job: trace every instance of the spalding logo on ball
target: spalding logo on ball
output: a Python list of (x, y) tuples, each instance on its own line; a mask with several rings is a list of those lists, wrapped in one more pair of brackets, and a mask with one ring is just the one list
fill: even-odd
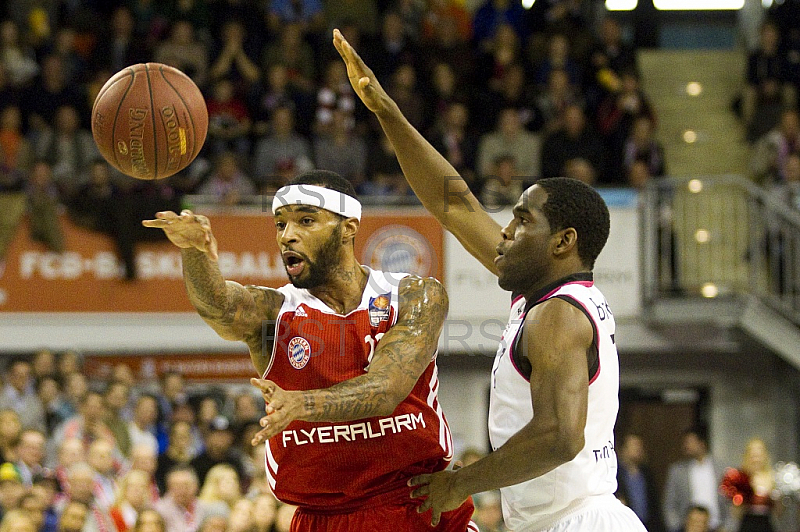
[(116, 169), (134, 178), (148, 180), (165, 178), (178, 172), (190, 164), (198, 154), (206, 138), (208, 126), (208, 113), (202, 94), (193, 81), (178, 69), (160, 63), (146, 63), (127, 67), (110, 78), (101, 89), (94, 103), (92, 114), (92, 134), (101, 154)]

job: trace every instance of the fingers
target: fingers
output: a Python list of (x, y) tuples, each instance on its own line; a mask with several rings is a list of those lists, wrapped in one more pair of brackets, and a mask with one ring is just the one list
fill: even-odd
[(435, 511), (434, 511), (432, 515), (432, 518), (431, 523), (434, 527), (438, 525), (440, 520), (441, 514), (441, 512)]
[(413, 477), (408, 480), (407, 484), (409, 487), (414, 486), (420, 486), (429, 484), (431, 480), (432, 474), (422, 474)]
[(416, 498), (425, 497), (430, 494), (430, 486), (426, 484), (419, 487), (414, 490), (410, 493), (410, 498)]
[(250, 378), (250, 384), (259, 389), (266, 400), (270, 399), (276, 388), (276, 385), (271, 381), (264, 379)]
[(453, 465), (453, 468), (451, 468), (455, 471), (462, 468), (464, 466), (463, 462), (459, 460), (460, 461), (456, 461)]

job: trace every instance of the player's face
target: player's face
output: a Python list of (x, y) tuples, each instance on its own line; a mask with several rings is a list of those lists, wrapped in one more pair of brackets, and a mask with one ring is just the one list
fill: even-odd
[(343, 248), (342, 239), (341, 218), (326, 210), (308, 206), (287, 206), (278, 210), (275, 216), (278, 243), (287, 274), (293, 285), (299, 288), (311, 289), (326, 284), (332, 272), (336, 271), (341, 260)]
[(547, 192), (535, 184), (524, 192), (513, 209), (514, 217), (502, 231), (503, 241), (497, 246), (498, 256), (494, 261), (498, 271), (498, 282), (503, 289), (522, 294), (534, 287), (547, 275), (549, 268), (549, 245), (553, 237), (548, 221), (541, 209), (547, 200)]

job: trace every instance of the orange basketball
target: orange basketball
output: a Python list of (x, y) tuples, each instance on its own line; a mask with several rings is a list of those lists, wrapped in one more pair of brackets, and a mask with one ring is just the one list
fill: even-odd
[(207, 135), (208, 121), (207, 109), (201, 92), (192, 80), (182, 72), (172, 67), (156, 62), (127, 67), (110, 78), (101, 89), (94, 103), (92, 113), (92, 133), (100, 152), (109, 163), (123, 173), (138, 179), (148, 180), (165, 178), (183, 169), (192, 162), (201, 149)]

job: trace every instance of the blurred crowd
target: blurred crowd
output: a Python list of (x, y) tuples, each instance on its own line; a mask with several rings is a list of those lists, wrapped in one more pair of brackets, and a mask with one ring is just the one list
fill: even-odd
[(126, 364), (117, 364), (108, 379), (88, 381), (79, 354), (67, 351), (57, 356), (45, 349), (30, 357), (12, 359), (5, 368), (0, 396), (0, 531), (31, 532), (112, 532), (135, 531), (162, 532), (287, 532), (295, 507), (278, 503), (269, 488), (265, 470), (265, 447), (249, 444), (263, 412), (263, 400), (248, 389), (231, 385), (200, 388), (186, 384), (180, 373), (167, 373), (154, 382), (141, 382)]
[[(0, 8), (0, 214), (0, 260), (12, 237), (14, 225), (26, 208), (36, 215), (32, 236), (56, 252), (64, 248), (63, 238), (52, 216), (63, 204), (78, 222), (111, 234), (126, 233), (119, 244), (121, 256), (130, 255), (130, 242), (147, 237), (130, 225), (161, 208), (178, 208), (183, 194), (198, 194), (215, 203), (236, 204), (255, 194), (270, 194), (298, 173), (314, 167), (336, 171), (351, 180), (359, 193), (380, 204), (414, 201), (393, 152), (376, 121), (353, 94), (344, 66), (331, 43), (331, 28), (338, 27), (370, 66), (409, 119), (448, 159), (489, 207), (515, 202), (523, 186), (541, 177), (568, 175), (596, 185), (637, 186), (665, 172), (663, 148), (653, 139), (657, 116), (640, 86), (635, 50), (623, 37), (623, 26), (611, 17), (596, 21), (583, 16), (589, 9), (579, 0), (537, 2), (527, 11), (518, 0), (487, 0), (471, 13), (460, 0), (7, 0)], [(116, 173), (99, 156), (90, 133), (90, 107), (103, 84), (121, 68), (146, 61), (162, 62), (185, 71), (205, 93), (209, 115), (209, 133), (202, 153), (186, 171), (160, 182), (139, 182)]]

